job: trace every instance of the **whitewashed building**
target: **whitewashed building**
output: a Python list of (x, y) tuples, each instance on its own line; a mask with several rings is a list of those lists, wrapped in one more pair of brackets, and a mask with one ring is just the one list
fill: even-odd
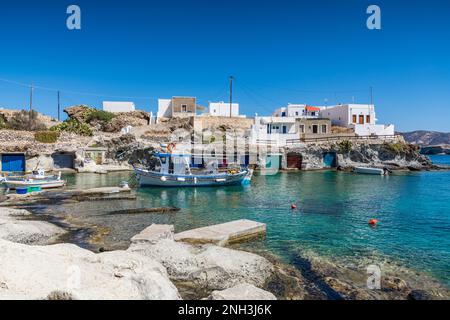
[(209, 104), (208, 111), (208, 115), (212, 116), (225, 117), (246, 117), (244, 116), (240, 116), (239, 113), (239, 104), (237, 103), (231, 103), (231, 109), (230, 107), (230, 103), (225, 102), (221, 101), (223, 102), (210, 102)]
[(173, 101), (170, 99), (158, 99), (158, 105), (157, 118), (170, 118), (172, 115), (171, 102)]
[(282, 107), (278, 109), (275, 110), (272, 115), (274, 117), (284, 117), (305, 118), (315, 118), (319, 117), (320, 112), (320, 108), (316, 107), (309, 106), (305, 104), (291, 104), (289, 103), (286, 107)]
[(391, 124), (387, 125), (381, 124), (376, 124), (377, 121), (375, 111), (375, 106), (372, 104), (345, 104), (341, 105), (326, 107), (321, 107), (320, 116), (324, 118), (330, 118), (332, 125), (354, 129), (355, 133), (360, 136), (377, 135), (395, 135), (395, 126)]
[(103, 101), (103, 110), (106, 111), (115, 113), (122, 112), (131, 112), (135, 111), (135, 105), (133, 102), (115, 101)]
[(251, 129), (251, 142), (255, 144), (260, 143), (268, 144), (272, 144), (282, 146), (286, 145), (286, 141), (290, 139), (299, 139), (299, 135), (296, 124), (296, 118), (292, 117), (255, 117), (255, 123)]
[(195, 97), (185, 97), (177, 96), (170, 99), (158, 99), (158, 105), (157, 118), (159, 119), (163, 118), (184, 117), (191, 117), (196, 115), (197, 109), (197, 103)]

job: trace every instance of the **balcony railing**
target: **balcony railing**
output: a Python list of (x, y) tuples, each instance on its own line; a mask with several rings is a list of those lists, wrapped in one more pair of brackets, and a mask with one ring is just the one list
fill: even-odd
[(361, 136), (357, 136), (331, 135), (333, 136), (317, 137), (311, 137), (299, 139), (286, 139), (286, 145), (292, 145), (300, 143), (311, 142), (325, 142), (332, 141), (347, 140), (351, 141), (370, 140), (378, 140), (391, 141), (399, 139), (402, 136), (398, 135), (375, 135)]

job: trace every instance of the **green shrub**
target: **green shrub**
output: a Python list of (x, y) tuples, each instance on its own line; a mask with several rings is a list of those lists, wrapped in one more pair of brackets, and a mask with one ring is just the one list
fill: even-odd
[(400, 154), (413, 151), (413, 152), (418, 150), (416, 146), (411, 145), (401, 142), (396, 142), (394, 143), (384, 143), (384, 147), (388, 150), (394, 153), (399, 154)]
[(35, 131), (45, 130), (46, 128), (45, 124), (41, 122), (38, 118), (38, 112), (32, 110), (28, 111), (24, 110), (20, 110), (22, 111), (15, 113), (13, 117), (9, 120), (9, 127), (14, 130), (18, 130)]
[(7, 129), (8, 127), (6, 119), (4, 115), (2, 114), (0, 114), (0, 130), (3, 129)]
[(89, 125), (86, 124), (78, 121), (78, 120), (72, 118), (67, 120), (60, 124), (51, 128), (50, 130), (52, 131), (61, 132), (69, 132), (84, 136), (92, 136), (93, 134), (92, 130)]
[(111, 120), (115, 118), (116, 116), (114, 113), (102, 110), (98, 110), (94, 109), (90, 111), (90, 112), (86, 119), (86, 122), (91, 123), (91, 122), (96, 120), (102, 122), (108, 123), (112, 121)]
[(37, 131), (39, 132), (35, 132), (34, 136), (36, 141), (43, 143), (56, 143), (60, 135), (60, 133), (56, 131)]
[(399, 152), (400, 154), (403, 149), (403, 146), (401, 144), (397, 142), (398, 143), (386, 143), (385, 145), (389, 150), (398, 154)]
[(343, 154), (349, 153), (352, 149), (352, 142), (348, 140), (344, 140), (339, 143), (338, 144), (339, 152)]

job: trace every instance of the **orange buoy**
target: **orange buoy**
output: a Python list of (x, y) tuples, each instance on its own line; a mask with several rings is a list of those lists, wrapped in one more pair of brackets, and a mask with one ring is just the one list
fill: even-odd
[(372, 226), (374, 226), (378, 224), (378, 220), (376, 219), (373, 219), (369, 220), (368, 224)]
[(291, 203), (291, 209), (293, 210), (297, 209), (297, 205), (293, 203), (292, 205)]

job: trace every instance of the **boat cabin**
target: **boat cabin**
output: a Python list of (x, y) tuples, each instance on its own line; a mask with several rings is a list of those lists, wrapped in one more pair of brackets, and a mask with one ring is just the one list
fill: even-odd
[[(190, 174), (190, 166), (191, 156), (184, 154), (178, 154), (160, 153), (155, 155), (159, 160), (159, 168), (161, 173), (176, 174), (184, 175), (186, 174)], [(155, 169), (158, 171), (158, 165)]]
[(158, 153), (153, 155), (158, 159), (158, 163), (155, 167), (155, 171), (166, 174), (189, 175), (194, 174), (201, 171), (202, 173), (217, 174), (219, 171), (219, 167), (217, 159), (213, 157), (203, 157), (202, 164), (196, 166), (193, 164), (194, 160), (194, 156), (190, 154), (178, 154), (162, 153)]

